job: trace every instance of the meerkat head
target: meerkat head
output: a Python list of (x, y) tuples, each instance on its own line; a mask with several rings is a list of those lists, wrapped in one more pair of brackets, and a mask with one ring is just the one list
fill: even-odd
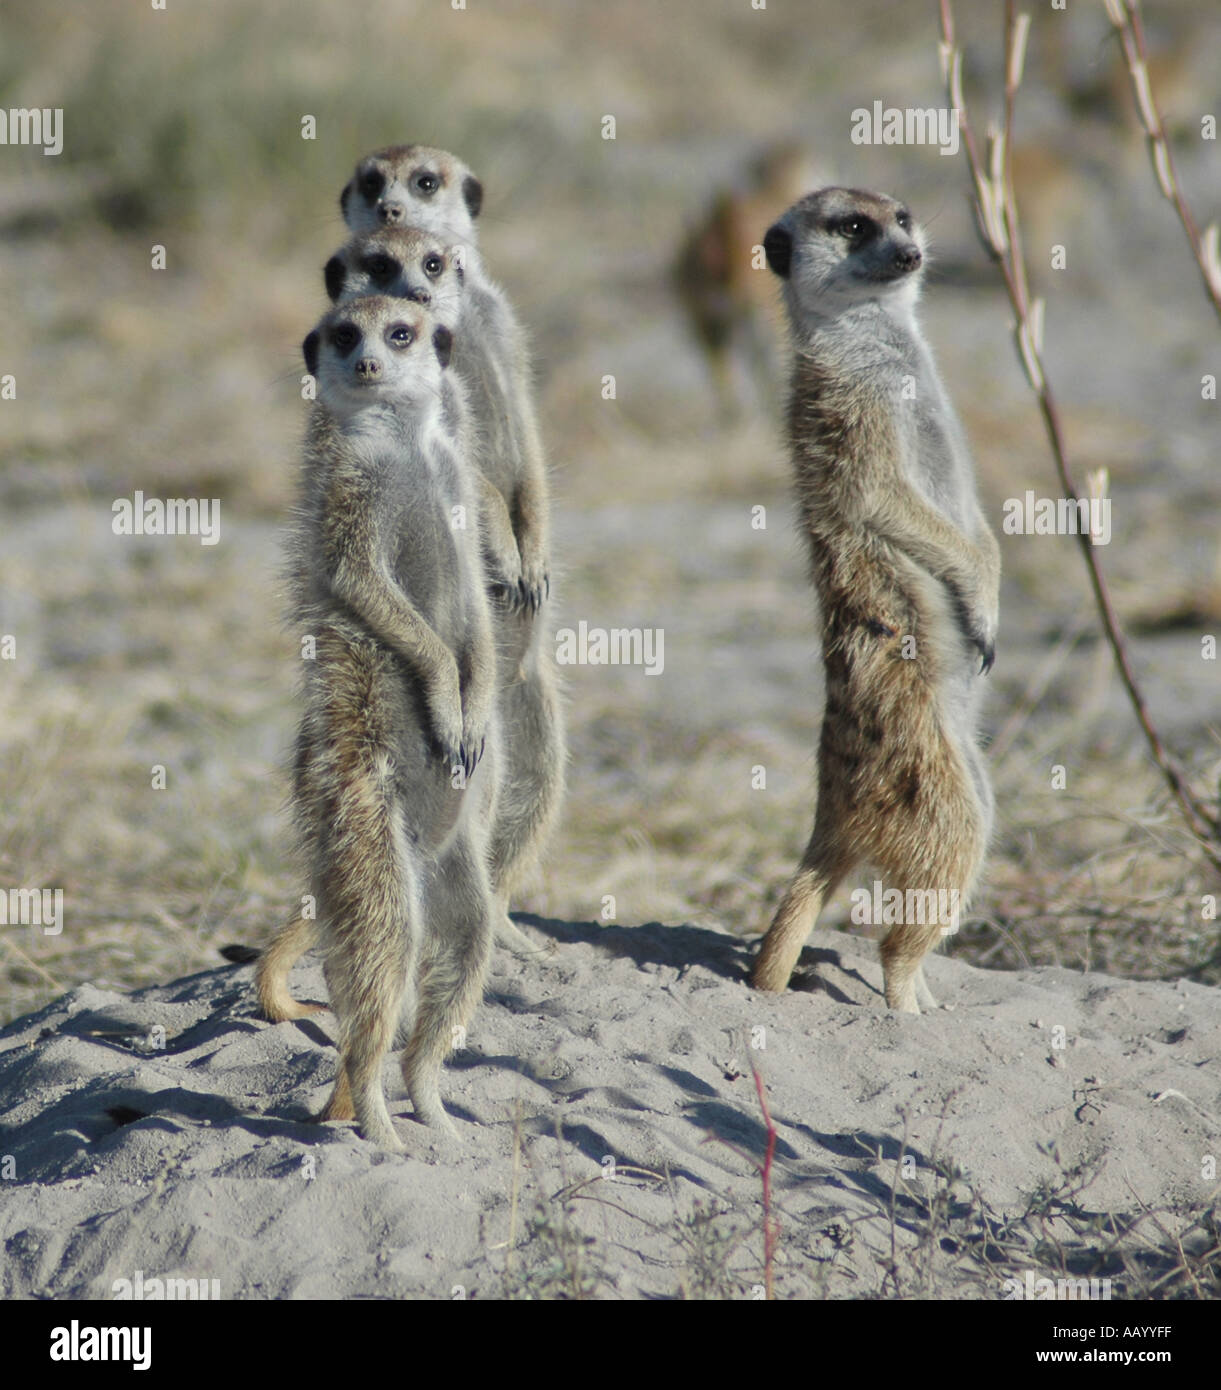
[(324, 269), (325, 288), (332, 301), (340, 303), (366, 295), (384, 295), (402, 298), (430, 307), (438, 321), (453, 329), (458, 319), (464, 280), (462, 245), (447, 244), (441, 236), (414, 228), (388, 227), (354, 237), (329, 260)]
[(304, 341), (302, 350), (308, 372), (317, 380), (317, 398), (337, 414), (349, 414), (371, 403), (420, 407), (439, 402), (442, 371), (449, 365), (453, 334), (424, 307), (403, 299), (377, 295), (358, 298), (330, 309)]
[(924, 237), (907, 207), (887, 195), (838, 187), (815, 190), (795, 204), (768, 230), (762, 242), (770, 269), (783, 280), (795, 329), (805, 322), (835, 317), (857, 305), (872, 301), (909, 312), (915, 301), (924, 254)]
[(401, 145), (378, 150), (361, 160), (339, 199), (345, 222), (354, 233), (366, 233), (382, 226), (413, 226), (444, 236), (473, 242), (475, 235), (474, 223), (482, 206), (483, 191), (481, 183), (461, 160), (444, 151), (419, 145)]

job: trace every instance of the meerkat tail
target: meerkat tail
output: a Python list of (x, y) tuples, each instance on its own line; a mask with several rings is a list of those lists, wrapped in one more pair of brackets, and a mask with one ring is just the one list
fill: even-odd
[(272, 1022), (290, 1021), (323, 1011), (324, 1005), (298, 1002), (288, 991), (287, 980), (293, 964), (318, 941), (315, 921), (299, 917), (281, 926), (271, 944), (259, 957), (256, 973), (256, 988), (261, 1013)]

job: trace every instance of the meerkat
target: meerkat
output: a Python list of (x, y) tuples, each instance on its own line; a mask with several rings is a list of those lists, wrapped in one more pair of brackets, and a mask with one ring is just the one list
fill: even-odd
[(716, 193), (684, 237), (671, 270), (671, 282), (686, 315), (688, 326), (704, 355), (725, 419), (740, 415), (745, 395), (734, 366), (745, 367), (748, 382), (762, 402), (774, 405), (773, 382), (782, 369), (783, 321), (771, 279), (755, 262), (759, 232), (812, 185), (813, 166), (804, 149), (790, 142), (780, 142), (762, 150)]
[[(442, 421), (442, 384), (453, 335), (424, 308), (401, 299), (369, 295), (331, 310), (303, 342), (306, 367), (317, 382), (317, 401), (304, 452), (302, 501), (292, 542), (293, 618), (317, 649), (304, 666), (304, 708), (295, 753), (294, 802), (326, 953), (325, 974), (339, 1026), (340, 1071), (322, 1119), (356, 1119), (365, 1138), (389, 1150), (403, 1151), (386, 1109), (379, 1068), (399, 1026), (406, 1032), (402, 1072), (418, 1120), (454, 1134), (438, 1094), (442, 1061), (481, 997), (494, 920), (486, 825), (494, 811), (498, 753), (494, 646), (479, 553), (476, 492), (469, 463), (453, 448)], [(279, 969), (275, 945), (259, 962), (261, 998)], [(295, 944), (295, 923), (281, 934)]]
[[(907, 208), (889, 196), (830, 186), (803, 197), (767, 231), (763, 243), (770, 268), (782, 281), (794, 353), (788, 428), (799, 506), (821, 605), (826, 689), (814, 831), (763, 942), (751, 976), (756, 988), (783, 991), (825, 898), (856, 864), (873, 862), (889, 889), (955, 891), (963, 908), (979, 876), (992, 829), (993, 796), (976, 735), (983, 674), (992, 666), (998, 616), (999, 548), (979, 506), (968, 446), (914, 314), (924, 255), (924, 237)], [(886, 1003), (903, 1012), (935, 1006), (920, 963), (942, 932), (937, 921), (896, 923), (881, 942)]]
[(500, 703), (504, 750), (499, 811), (492, 839), (493, 880), (505, 910), (496, 938), (524, 955), (535, 950), (507, 916), (507, 902), (523, 877), (538, 860), (555, 827), (564, 790), (566, 753), (564, 714), (554, 661), (548, 600), (551, 591), (547, 471), (538, 424), (525, 335), (504, 292), (488, 277), (477, 244), (476, 221), (483, 205), (483, 185), (460, 159), (447, 152), (415, 144), (382, 149), (361, 160), (339, 199), (346, 224), (358, 236), (390, 225), (410, 225), (449, 240), (463, 276), (462, 308), (455, 340), (453, 367), (464, 384), (473, 421), (477, 465), (491, 487), (481, 495), (486, 574), (492, 591), (501, 676)]
[[(530, 942), (508, 916), (509, 893), (540, 852), (557, 810), (563, 775), (562, 707), (543, 652), (531, 650), (530, 636), (539, 623), (510, 598), (519, 591), (509, 584), (500, 557), (517, 548), (504, 499), (489, 477), (490, 467), (477, 466), (481, 539), (487, 584), (493, 601), (494, 635), (497, 643), (502, 727), (508, 730), (501, 762), (501, 789), (492, 839), (493, 883), (500, 906), (494, 935), (498, 944), (529, 960), (547, 952)], [(395, 219), (371, 231), (356, 234), (327, 262), (323, 274), (327, 294), (338, 304), (370, 294), (384, 294), (426, 304), (437, 320), (461, 337), (481, 329), (462, 316), (466, 277), (460, 252), (441, 235)], [(297, 1001), (288, 990), (288, 974), (299, 957), (318, 942), (315, 921), (302, 915), (281, 930), (259, 960), (257, 985), (262, 1013), (273, 1021), (296, 1020), (323, 1007)], [(474, 417), (464, 380), (456, 366), (442, 375), (443, 422), (456, 447), (480, 465), (487, 459), (480, 421)], [(485, 389), (481, 394), (483, 419), (506, 407)], [(477, 383), (494, 380), (491, 371), (476, 373)], [(482, 356), (476, 349), (465, 360), (478, 362)]]
[[(328, 295), (337, 305), (370, 295), (382, 294), (426, 305), (435, 319), (453, 333), (459, 326), (464, 274), (452, 247), (440, 235), (396, 222), (352, 237), (324, 266), (323, 278)], [(266, 1018), (277, 1022), (300, 1018), (323, 1009), (322, 1005), (298, 1002), (288, 989), (288, 973), (302, 954), (316, 945), (320, 934), (315, 919), (299, 916), (279, 931), (268, 948), (258, 957), (257, 986), (261, 1010)], [(453, 446), (465, 457), (479, 458), (478, 438), (462, 380), (453, 369), (442, 373), (442, 422)], [(474, 472), (480, 494), (480, 531), (485, 547), (489, 520), (504, 514), (504, 501), (477, 467)], [(496, 924), (496, 941), (528, 959), (540, 953), (507, 917), (507, 903)], [(321, 427), (322, 416), (315, 412), (310, 431)], [(495, 579), (488, 578), (494, 595), (501, 591)]]

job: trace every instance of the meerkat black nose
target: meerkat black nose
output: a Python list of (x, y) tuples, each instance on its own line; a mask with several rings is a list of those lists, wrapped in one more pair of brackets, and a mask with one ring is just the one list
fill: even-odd
[(788, 278), (791, 269), (792, 249), (792, 234), (778, 223), (768, 229), (763, 240), (765, 255), (770, 269), (781, 278)]
[(395, 225), (404, 221), (405, 209), (400, 203), (382, 203), (379, 207), (379, 214), (382, 221), (390, 225)]
[(418, 288), (410, 291), (408, 298), (412, 301), (422, 305), (429, 305), (431, 302), (431, 293), (426, 289), (422, 288)]
[(919, 267), (922, 262), (922, 254), (918, 247), (913, 245), (896, 251), (894, 258), (894, 264), (897, 270), (908, 272), (912, 271)]
[(355, 371), (357, 378), (363, 381), (373, 381), (380, 377), (382, 369), (382, 363), (376, 358), (365, 357), (358, 360), (355, 366)]

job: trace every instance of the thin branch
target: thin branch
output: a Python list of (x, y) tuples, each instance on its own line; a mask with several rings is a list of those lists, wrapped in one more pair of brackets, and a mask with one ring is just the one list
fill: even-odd
[(1182, 224), (1201, 274), (1206, 292), (1221, 319), (1221, 256), (1218, 227), (1215, 221), (1201, 234), (1182, 193), (1161, 113), (1154, 96), (1148, 73), (1148, 54), (1137, 0), (1104, 0), (1106, 11), (1119, 36), (1132, 85), (1137, 111), (1148, 142), (1150, 155), (1160, 191), (1175, 209)]
[[(1015, 317), (1017, 346), (1028, 380), (1036, 395), (1063, 490), (1078, 508), (1082, 497), (1070, 470), (1059, 412), (1042, 363), (1043, 300), (1030, 301), (1018, 231), (1018, 214), (1012, 178), (1012, 126), (1016, 94), (1021, 81), (1028, 16), (1016, 14), (1015, 0), (1005, 0), (1005, 121), (1003, 131), (990, 134), (989, 168), (985, 170), (969, 119), (962, 87), (962, 50), (956, 46), (950, 0), (940, 0), (942, 38), (939, 52), (951, 106), (955, 108), (974, 185), (977, 218), (984, 245), (1001, 272)], [(1221, 837), (1221, 823), (1194, 793), (1182, 768), (1163, 745), (1133, 671), (1127, 647), (1088, 529), (1077, 528), (1077, 537), (1106, 636), (1122, 681), (1151, 752), (1187, 822), (1211, 862), (1221, 869), (1221, 851), (1213, 843)]]

